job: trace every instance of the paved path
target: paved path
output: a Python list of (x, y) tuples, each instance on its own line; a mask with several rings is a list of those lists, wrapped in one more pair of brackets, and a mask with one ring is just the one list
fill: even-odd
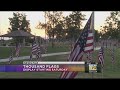
[[(71, 53), (69, 52), (61, 52), (57, 53), (53, 53), (47, 54), (42, 54), (42, 57), (50, 56), (59, 55), (63, 55)], [(30, 59), (30, 56), (24, 56), (20, 57), (16, 58), (17, 57), (13, 58), (13, 61), (21, 60)], [(0, 59), (0, 62), (5, 62), (9, 61), (9, 58), (5, 59)], [(101, 47), (97, 47), (97, 48), (94, 49), (96, 50), (101, 49), (99, 48)], [(35, 58), (35, 56), (32, 57)]]

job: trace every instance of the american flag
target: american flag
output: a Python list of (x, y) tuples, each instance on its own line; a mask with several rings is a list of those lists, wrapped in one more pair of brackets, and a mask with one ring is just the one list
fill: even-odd
[[(90, 30), (94, 29), (93, 28), (93, 23), (94, 19), (93, 21), (94, 17), (93, 15), (95, 14), (92, 13), (88, 21), (83, 30), (83, 31), (78, 39), (75, 44), (68, 58), (68, 61), (74, 62), (75, 61), (81, 61), (83, 57), (84, 51), (85, 53), (93, 51), (93, 41), (92, 43), (93, 38), (91, 37), (93, 34)], [(77, 72), (62, 72), (62, 75), (61, 73), (60, 78), (73, 78), (79, 73)]]
[(37, 47), (36, 58), (37, 60), (41, 60), (41, 51), (40, 46)]
[(39, 45), (34, 42), (32, 46), (32, 52), (31, 50), (30, 60), (32, 60), (32, 55), (36, 55), (36, 59), (39, 60), (37, 59), (41, 59), (41, 51)]
[(9, 58), (9, 65), (13, 59), (13, 51), (11, 47), (10, 52), (11, 54)]
[(32, 46), (32, 55), (36, 55), (37, 51), (38, 45), (34, 42)]
[(36, 55), (38, 46), (34, 41), (32, 44), (32, 48), (30, 58), (31, 61), (32, 59), (32, 55)]
[(16, 46), (15, 51), (16, 51), (15, 55), (18, 57), (19, 57), (20, 49), (21, 45), (20, 47), (20, 43), (18, 44), (16, 44)]
[(101, 65), (103, 68), (104, 64), (104, 48), (102, 46), (99, 51), (98, 60), (98, 61)]

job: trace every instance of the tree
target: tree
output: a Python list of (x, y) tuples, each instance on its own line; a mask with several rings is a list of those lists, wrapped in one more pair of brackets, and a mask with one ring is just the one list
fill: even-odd
[(68, 16), (64, 17), (61, 11), (56, 11), (52, 12), (45, 12), (47, 17), (46, 16), (47, 21), (48, 22), (44, 23), (39, 22), (39, 26), (38, 24), (37, 28), (42, 29), (46, 29), (48, 37), (52, 40), (52, 48), (54, 45), (53, 40), (56, 39), (71, 39), (69, 40), (74, 39), (75, 41), (78, 37), (80, 33), (82, 24), (82, 21), (85, 20), (84, 15), (79, 11), (73, 11), (72, 14), (71, 14)]
[[(26, 20), (26, 15), (24, 14), (19, 13), (17, 12), (18, 13), (13, 13), (13, 17), (11, 18), (9, 18), (10, 25), (11, 27), (7, 29), (9, 29), (8, 33), (13, 32), (11, 31), (22, 30), (26, 32), (30, 32), (29, 33), (31, 32), (29, 20)], [(23, 38), (21, 37), (17, 38), (13, 38), (15, 42), (22, 42), (23, 40)]]
[(65, 17), (65, 27), (67, 31), (67, 38), (69, 39), (73, 39), (74, 41), (78, 38), (80, 33), (82, 29), (81, 30), (82, 25), (82, 21), (86, 20), (85, 19), (85, 15), (84, 15), (79, 11), (73, 11), (69, 16)]
[(59, 31), (62, 31), (63, 28), (62, 27), (63, 24), (62, 23), (63, 15), (62, 17), (62, 12), (61, 11), (57, 11), (49, 12), (51, 11), (47, 12), (49, 11), (45, 12), (46, 16), (45, 18), (47, 18), (47, 22), (45, 23), (41, 23), (40, 21), (37, 27), (39, 29), (46, 29), (47, 32), (46, 33), (48, 36), (50, 40), (51, 38), (52, 42), (52, 47), (54, 47), (54, 41), (55, 37), (59, 38), (60, 37), (62, 33)]
[(29, 33), (31, 32), (29, 20), (26, 19), (26, 15), (25, 14), (21, 14), (21, 19), (20, 30), (22, 30), (26, 32), (30, 32)]
[(55, 27), (54, 29), (56, 30), (54, 30), (56, 37), (57, 40), (64, 39), (65, 39), (65, 35), (66, 35), (64, 27), (63, 21), (59, 21), (59, 22)]
[(98, 30), (95, 30), (94, 38), (95, 42), (98, 42), (99, 38), (100, 40), (101, 33), (98, 32)]
[(9, 29), (9, 32), (16, 31), (14, 30), (19, 30), (20, 26), (20, 22), (21, 24), (20, 20), (21, 16), (20, 13), (13, 13), (13, 18), (9, 18), (9, 20), (11, 28), (7, 28)]
[(111, 39), (116, 39), (120, 38), (120, 11), (113, 11), (109, 14), (111, 15), (107, 17), (106, 20), (105, 26), (103, 26), (103, 30), (102, 28), (104, 34), (103, 35), (104, 38), (109, 39), (107, 38), (111, 37)]

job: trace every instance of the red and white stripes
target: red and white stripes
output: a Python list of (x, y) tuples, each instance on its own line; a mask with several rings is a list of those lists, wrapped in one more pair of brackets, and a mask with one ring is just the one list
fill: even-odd
[(87, 39), (87, 40), (84, 52), (86, 53), (91, 52), (95, 49), (94, 48), (93, 45), (94, 47), (93, 43), (94, 43), (93, 37), (93, 35), (94, 37), (93, 32), (89, 32)]

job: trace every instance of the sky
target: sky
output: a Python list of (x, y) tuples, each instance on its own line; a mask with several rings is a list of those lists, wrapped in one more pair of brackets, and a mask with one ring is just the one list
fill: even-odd
[[(46, 21), (45, 20), (44, 16), (44, 12), (40, 11), (19, 11), (21, 13), (23, 13), (27, 15), (27, 20), (30, 20), (30, 23), (31, 33), (38, 36), (45, 37), (45, 32), (44, 30), (36, 29), (35, 27), (38, 25), (39, 21), (42, 22)], [(8, 33), (7, 32), (9, 27), (10, 27), (9, 23), (9, 19), (7, 18), (12, 18), (13, 16), (13, 12), (17, 12), (17, 11), (0, 11), (0, 35)], [(103, 26), (105, 22), (105, 19), (110, 15), (110, 11), (95, 11), (94, 26), (95, 30), (100, 30), (100, 26)], [(82, 13), (86, 15), (85, 18), (88, 19), (83, 22), (83, 28), (89, 18), (92, 12), (90, 11), (82, 11)], [(70, 14), (72, 12), (68, 11), (63, 11), (63, 15), (66, 16)]]

